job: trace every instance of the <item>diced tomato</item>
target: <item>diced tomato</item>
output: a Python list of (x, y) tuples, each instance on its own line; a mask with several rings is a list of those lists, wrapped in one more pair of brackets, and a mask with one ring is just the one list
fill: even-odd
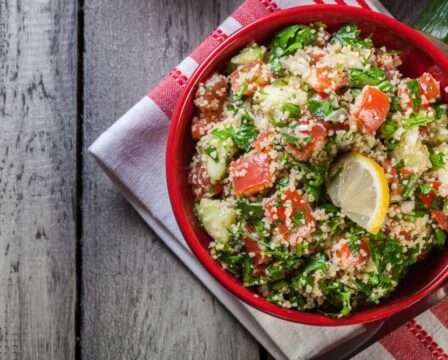
[(320, 53), (311, 53), (310, 55), (311, 59), (310, 64), (313, 65), (314, 65), (323, 57), (324, 53), (322, 52), (318, 52)]
[(243, 87), (246, 87), (243, 92), (243, 95), (253, 95), (256, 91), (258, 87), (266, 86), (270, 83), (270, 79), (271, 75), (268, 68), (264, 66), (266, 64), (260, 60), (254, 60), (235, 71), (230, 74), (230, 79), (232, 90), (236, 94), (240, 92)]
[[(312, 233), (315, 229), (315, 220), (312, 215), (310, 207), (299, 192), (288, 189), (282, 194), (275, 195), (264, 205), (265, 216), (275, 224), (277, 224), (277, 232), (292, 246), (294, 246)], [(300, 225), (294, 222), (295, 216), (299, 211), (303, 213), (303, 219), (300, 219)]]
[(248, 196), (261, 191), (271, 186), (272, 186), (273, 178), (270, 172), (270, 166), (271, 162), (269, 156), (265, 153), (256, 153), (249, 156), (233, 161), (230, 165), (230, 171), (233, 181), (233, 191), (236, 196), (243, 194)]
[(270, 150), (272, 147), (268, 139), (270, 136), (274, 135), (274, 131), (269, 130), (264, 133), (258, 136), (258, 138), (252, 143), (252, 147), (258, 152), (262, 152), (266, 150)]
[(312, 154), (313, 150), (322, 143), (325, 139), (327, 132), (326, 127), (320, 122), (315, 122), (312, 126), (310, 130), (301, 131), (302, 134), (306, 136), (305, 138), (312, 138), (308, 143), (304, 144), (300, 147), (294, 144), (288, 143), (287, 146), (287, 150), (295, 157), (299, 160), (304, 161), (308, 160)]
[(210, 196), (216, 195), (220, 193), (223, 188), (223, 184), (218, 182), (219, 183), (212, 184), (207, 172), (205, 168), (201, 163), (192, 168), (189, 174), (189, 182), (192, 186), (195, 196), (199, 198), (206, 194), (210, 194)]
[[(437, 195), (438, 190), (442, 183), (438, 181), (433, 181), (429, 183), (435, 191), (429, 193), (424, 195), (420, 195), (420, 198), (427, 209), (431, 209), (432, 204), (433, 200)], [(448, 232), (448, 216), (443, 211), (439, 210), (431, 210), (432, 217), (433, 217), (439, 226), (439, 227)]]
[(432, 210), (432, 212), (431, 212), (433, 217), (436, 221), (441, 229), (448, 232), (448, 219), (447, 214), (440, 210)]
[(434, 79), (430, 73), (424, 73), (418, 78), (419, 84), (420, 95), (425, 97), (426, 98), (421, 100), (423, 105), (427, 104), (432, 100), (434, 100), (440, 97), (440, 86), (438, 82)]
[(370, 86), (365, 86), (357, 98), (355, 103), (356, 109), (353, 113), (353, 115), (368, 133), (373, 134), (382, 124), (385, 120), (390, 108), (390, 101), (388, 96), (377, 88)]
[(385, 160), (382, 164), (383, 168), (388, 176), (388, 181), (390, 185), (392, 197), (397, 196), (401, 196), (402, 191), (399, 179), (399, 173), (402, 178), (406, 179), (409, 175), (413, 174), (411, 170), (405, 167), (401, 168), (397, 171), (397, 169), (393, 168), (391, 163), (389, 160)]
[(421, 195), (420, 198), (426, 208), (430, 208), (432, 204), (432, 202), (434, 198), (437, 194), (436, 193), (438, 190), (441, 184), (439, 181), (434, 181), (429, 183), (433, 188), (435, 191), (429, 193), (425, 195)]
[(200, 84), (196, 92), (195, 99), (195, 104), (198, 108), (200, 112), (205, 113), (211, 113), (218, 114), (222, 112), (224, 102), (227, 98), (228, 94), (227, 85), (227, 80), (225, 76), (217, 73), (214, 73), (208, 80)]
[(321, 101), (322, 101), (328, 98), (330, 95), (324, 92), (318, 92), (316, 93), (312, 96), (312, 100)]
[(197, 117), (193, 118), (191, 130), (192, 130), (192, 137), (197, 140), (198, 140), (207, 134), (213, 124), (218, 122), (222, 119), (218, 117), (211, 113), (200, 113), (199, 117)]
[(347, 122), (337, 123), (333, 123), (326, 121), (324, 121), (323, 124), (327, 130), (332, 131), (338, 131), (342, 130), (347, 131), (350, 129), (350, 124)]
[[(434, 79), (430, 73), (424, 73), (417, 79), (419, 84), (419, 95), (422, 101), (420, 102), (423, 104), (416, 109), (413, 110), (418, 111), (424, 108), (428, 107), (431, 101), (437, 99), (440, 95), (440, 86), (438, 82)], [(408, 81), (406, 80), (399, 85), (397, 94), (400, 99), (401, 106), (404, 112), (413, 108), (412, 100), (409, 88), (407, 86)]]
[(311, 74), (307, 81), (307, 82), (313, 89), (319, 93), (324, 93), (330, 91), (336, 91), (342, 87), (348, 84), (348, 80), (347, 75), (341, 70), (337, 69), (333, 69), (327, 66), (319, 66), (321, 67), (316, 67), (311, 70)]
[[(253, 270), (253, 276), (256, 277), (263, 275), (266, 267), (270, 260), (270, 257), (262, 253), (260, 245), (254, 240), (250, 237), (244, 235), (243, 239), (245, 247), (248, 253), (253, 253), (254, 257), (252, 258), (254, 267)], [(246, 230), (250, 236), (253, 232), (253, 230), (250, 226), (246, 225)]]
[(361, 241), (360, 248), (357, 254), (353, 254), (347, 242), (344, 242), (341, 246), (336, 252), (339, 262), (340, 268), (347, 269), (351, 267), (365, 263), (369, 256), (370, 252), (368, 243), (367, 239), (364, 238), (359, 241)]

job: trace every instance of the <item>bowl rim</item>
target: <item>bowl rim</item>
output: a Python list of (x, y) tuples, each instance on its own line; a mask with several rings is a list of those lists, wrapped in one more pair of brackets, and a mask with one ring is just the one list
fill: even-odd
[(176, 104), (171, 120), (167, 139), (166, 158), (166, 177), (170, 200), (175, 217), (181, 231), (188, 245), (196, 257), (210, 274), (223, 286), (238, 298), (256, 309), (285, 320), (303, 324), (325, 326), (337, 326), (363, 324), (383, 319), (392, 315), (418, 302), (438, 287), (448, 276), (448, 266), (423, 286), (419, 291), (404, 299), (390, 304), (386, 302), (342, 318), (333, 318), (317, 313), (286, 309), (271, 303), (260, 296), (256, 296), (251, 290), (242, 286), (234, 276), (227, 272), (211, 257), (209, 252), (201, 244), (193, 230), (182, 206), (183, 201), (181, 197), (179, 189), (181, 185), (177, 177), (174, 165), (177, 157), (176, 144), (176, 130), (185, 108), (185, 104), (188, 97), (212, 59), (229, 46), (236, 39), (242, 35), (253, 30), (260, 25), (272, 21), (285, 15), (292, 15), (296, 13), (313, 13), (321, 11), (356, 15), (367, 20), (373, 19), (382, 22), (388, 28), (405, 36), (420, 48), (425, 48), (436, 64), (442, 68), (444, 72), (448, 74), (448, 58), (435, 46), (421, 34), (404, 24), (388, 16), (366, 9), (336, 5), (308, 5), (306, 6), (294, 7), (281, 10), (260, 18), (249, 24), (242, 27), (232, 34), (214, 49), (197, 68), (190, 77)]

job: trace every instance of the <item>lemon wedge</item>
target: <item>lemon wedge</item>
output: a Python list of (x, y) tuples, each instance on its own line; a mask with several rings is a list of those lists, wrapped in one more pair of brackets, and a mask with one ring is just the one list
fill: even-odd
[(378, 163), (367, 157), (357, 153), (349, 153), (336, 162), (330, 169), (327, 184), (327, 191), (334, 205), (340, 207), (343, 214), (362, 227), (370, 233), (377, 234), (384, 222), (389, 205), (389, 189), (387, 179), (383, 169)]

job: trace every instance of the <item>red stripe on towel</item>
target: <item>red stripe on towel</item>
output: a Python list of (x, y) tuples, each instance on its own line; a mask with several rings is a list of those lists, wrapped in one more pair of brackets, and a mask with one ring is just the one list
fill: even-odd
[[(431, 308), (431, 311), (436, 318), (447, 328), (448, 328), (448, 300), (444, 300), (446, 301), (443, 301)], [(448, 329), (447, 331), (447, 338), (448, 336)]]

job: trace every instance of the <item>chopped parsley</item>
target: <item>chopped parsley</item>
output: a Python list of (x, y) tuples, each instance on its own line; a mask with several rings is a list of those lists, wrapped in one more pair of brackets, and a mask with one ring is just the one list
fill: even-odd
[(412, 106), (414, 110), (418, 110), (421, 105), (421, 100), (419, 92), (420, 88), (420, 86), (419, 82), (417, 79), (410, 81), (406, 84), (408, 89), (409, 89), (409, 95), (412, 101)]
[(362, 69), (350, 69), (350, 82), (349, 86), (355, 88), (362, 88), (367, 85), (371, 85), (372, 86), (377, 85), (383, 82), (386, 78), (385, 71), (377, 67), (373, 67), (366, 70)]
[(373, 43), (370, 37), (364, 38), (364, 39), (360, 37), (362, 31), (353, 23), (349, 23), (344, 25), (338, 30), (330, 41), (332, 44), (339, 43), (343, 45), (348, 45), (357, 48), (362, 47), (369, 48), (373, 48)]

